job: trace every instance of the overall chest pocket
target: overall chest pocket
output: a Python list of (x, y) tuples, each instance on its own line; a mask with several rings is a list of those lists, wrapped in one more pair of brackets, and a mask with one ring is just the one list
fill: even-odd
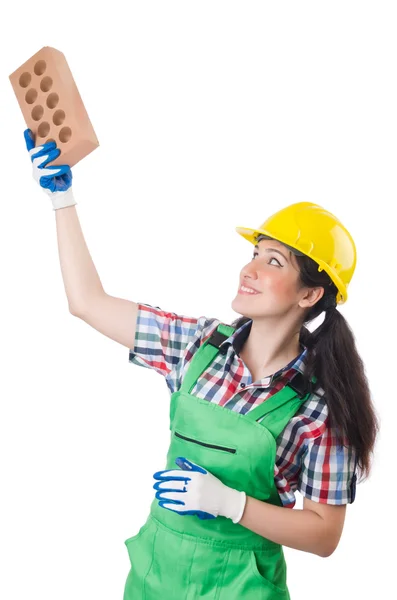
[(178, 431), (174, 431), (174, 436), (178, 438), (194, 444), (197, 444), (204, 447), (233, 454), (236, 454), (237, 449), (232, 447), (228, 447), (211, 443), (191, 437), (185, 435)]
[(259, 444), (260, 438), (254, 436), (250, 437), (244, 436), (241, 440), (239, 432), (227, 432), (224, 427), (220, 428), (219, 435), (213, 430), (206, 432), (204, 427), (199, 428), (194, 426), (194, 423), (188, 425), (180, 423), (173, 428), (171, 434), (171, 443), (168, 451), (166, 465), (166, 469), (175, 469), (175, 461), (177, 457), (184, 457), (206, 469), (226, 485), (259, 499), (265, 499), (269, 496), (268, 489), (273, 479), (268, 479), (267, 470), (273, 478), (274, 464), (270, 461), (268, 466), (262, 456), (266, 456), (266, 446), (263, 451)]

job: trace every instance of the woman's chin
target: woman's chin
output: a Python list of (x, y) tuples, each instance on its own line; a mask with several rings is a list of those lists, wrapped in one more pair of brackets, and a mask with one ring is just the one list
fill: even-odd
[(250, 307), (250, 306), (249, 299), (247, 302), (245, 297), (241, 297), (238, 293), (235, 298), (233, 300), (231, 304), (231, 308), (237, 313), (241, 314), (241, 315), (246, 317), (251, 318), (250, 313), (250, 309), (251, 307), (252, 310), (252, 306)]

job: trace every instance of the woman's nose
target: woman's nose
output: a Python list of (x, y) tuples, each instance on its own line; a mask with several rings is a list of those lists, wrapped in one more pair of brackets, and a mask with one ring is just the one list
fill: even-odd
[(247, 275), (250, 279), (255, 280), (258, 278), (257, 274), (257, 270), (256, 266), (250, 265), (244, 268), (241, 273), (243, 278)]

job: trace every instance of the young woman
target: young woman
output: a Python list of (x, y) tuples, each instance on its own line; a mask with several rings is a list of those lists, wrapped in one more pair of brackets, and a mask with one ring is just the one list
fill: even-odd
[[(71, 312), (111, 338), (128, 347), (130, 362), (153, 369), (165, 377), (171, 393), (171, 438), (165, 469), (154, 473), (154, 497), (147, 520), (136, 535), (125, 541), (131, 564), (124, 591), (124, 600), (139, 599), (289, 600), (283, 545), (327, 557), (336, 549), (342, 533), (347, 503), (353, 503), (358, 469), (368, 477), (378, 426), (362, 361), (356, 350), (353, 334), (337, 306), (345, 302), (356, 263), (356, 250), (353, 238), (337, 217), (318, 205), (307, 202), (292, 204), (272, 215), (257, 229), (236, 228), (239, 233), (255, 246), (252, 258), (241, 270), (239, 288), (231, 307), (243, 316), (227, 326), (215, 318), (182, 316), (150, 305), (114, 298), (104, 291), (84, 241), (74, 205), (71, 168), (46, 166), (60, 154), (53, 142), (36, 148), (30, 130), (25, 130), (25, 139), (33, 164), (34, 177), (47, 192), (55, 210), (62, 272)], [(306, 326), (324, 311), (324, 320), (312, 334)], [(285, 510), (294, 507), (297, 488), (304, 496), (303, 510)]]

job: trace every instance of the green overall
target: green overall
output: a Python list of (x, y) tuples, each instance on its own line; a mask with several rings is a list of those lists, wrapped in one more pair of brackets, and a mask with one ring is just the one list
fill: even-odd
[[(148, 518), (137, 534), (124, 542), (128, 550), (131, 566), (125, 585), (123, 600), (290, 600), (286, 581), (286, 565), (282, 545), (265, 538), (225, 517), (219, 516), (213, 519), (201, 519), (196, 515), (182, 515), (160, 506), (156, 497), (152, 502)], [(177, 469), (175, 458), (182, 456), (205, 468), (225, 484), (255, 498), (278, 506), (282, 505), (274, 480), (274, 468), (276, 456), (276, 439), (309, 395), (302, 387), (303, 376), (298, 371), (292, 382), (267, 400), (244, 415), (197, 397), (189, 393), (199, 378), (219, 352), (219, 344), (235, 332), (233, 327), (221, 323), (215, 332), (196, 352), (185, 375), (180, 389), (171, 395), (170, 416), (171, 439), (165, 469)], [(266, 415), (261, 424), (256, 421)]]

